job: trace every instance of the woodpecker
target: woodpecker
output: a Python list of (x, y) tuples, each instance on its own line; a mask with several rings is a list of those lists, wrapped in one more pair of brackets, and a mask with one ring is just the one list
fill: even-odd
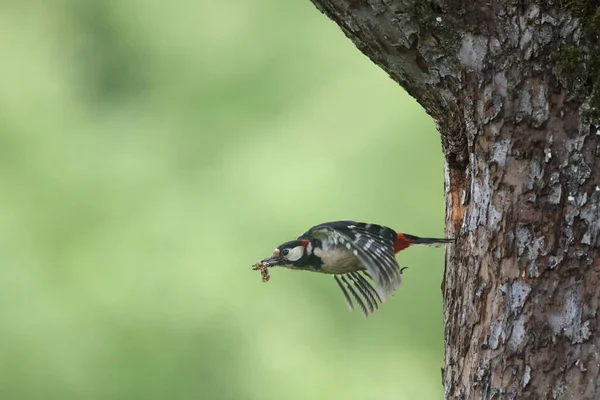
[(425, 238), (397, 232), (385, 226), (348, 220), (339, 221), (327, 222), (314, 226), (294, 240), (283, 243), (276, 248), (271, 256), (260, 261), (271, 267), (282, 267), (290, 269), (310, 271), (332, 275), (343, 295), (350, 312), (354, 309), (352, 298), (358, 306), (362, 314), (366, 317), (376, 311), (380, 305), (397, 290), (401, 282), (402, 271), (407, 267), (400, 268), (394, 255), (412, 245), (439, 245), (453, 242), (453, 239)]

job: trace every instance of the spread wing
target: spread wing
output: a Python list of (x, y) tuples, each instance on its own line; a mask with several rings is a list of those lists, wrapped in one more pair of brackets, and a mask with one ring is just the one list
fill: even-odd
[(379, 305), (382, 301), (378, 293), (368, 281), (359, 272), (354, 272), (344, 275), (333, 275), (344, 296), (347, 305), (351, 311), (354, 309), (350, 294), (360, 308), (361, 312), (365, 317), (377, 310)]
[[(323, 240), (328, 239), (335, 245), (346, 246), (359, 260), (366, 270), (365, 274), (375, 283), (376, 291), (364, 277), (356, 272), (350, 274), (334, 276), (342, 291), (351, 310), (352, 308), (350, 296), (352, 296), (361, 309), (364, 315), (377, 309), (377, 301), (383, 302), (398, 289), (401, 282), (401, 270), (396, 260), (393, 245), (397, 235), (395, 231), (383, 226), (352, 221), (343, 220), (316, 225), (300, 236), (299, 239), (313, 237)], [(361, 301), (359, 294), (364, 298), (365, 302)]]

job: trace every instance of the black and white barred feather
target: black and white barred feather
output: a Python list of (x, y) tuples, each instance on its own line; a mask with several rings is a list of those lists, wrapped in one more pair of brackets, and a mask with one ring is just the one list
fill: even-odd
[[(394, 243), (398, 235), (394, 230), (383, 226), (352, 221), (343, 220), (320, 224), (313, 227), (298, 237), (298, 239), (319, 239), (322, 243), (324, 248), (351, 252), (358, 260), (365, 270), (337, 273), (333, 272), (334, 278), (342, 291), (349, 309), (353, 309), (353, 299), (365, 317), (377, 310), (378, 304), (383, 302), (397, 290), (402, 281), (401, 277), (402, 271), (395, 258)], [(372, 280), (374, 287), (366, 278)]]

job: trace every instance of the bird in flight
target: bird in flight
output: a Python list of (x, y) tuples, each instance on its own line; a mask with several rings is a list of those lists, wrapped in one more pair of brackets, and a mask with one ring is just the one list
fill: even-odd
[(303, 270), (332, 275), (340, 288), (350, 310), (354, 310), (353, 299), (365, 317), (376, 311), (380, 305), (397, 290), (401, 282), (402, 271), (407, 267), (401, 269), (394, 255), (412, 245), (438, 245), (454, 242), (454, 239), (442, 238), (425, 238), (403, 233), (399, 233), (388, 227), (374, 224), (344, 220), (339, 221), (327, 222), (314, 226), (294, 240), (283, 243), (276, 248), (271, 256), (262, 260), (256, 264), (254, 269), (261, 269), (265, 282), (269, 278), (265, 268), (282, 267), (297, 270)]

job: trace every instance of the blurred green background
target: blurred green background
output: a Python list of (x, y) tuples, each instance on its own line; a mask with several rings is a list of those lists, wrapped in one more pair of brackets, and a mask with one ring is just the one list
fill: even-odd
[(343, 34), (307, 0), (158, 1), (26, 0), (0, 3), (0, 399), (440, 399), (443, 394), (440, 371), (443, 353), (441, 284), (443, 269), (443, 249), (413, 248), (399, 255), (400, 264), (408, 267), (402, 289), (371, 318), (349, 312), (334, 281), (328, 276), (283, 270), (273, 271), (270, 283), (262, 284), (250, 264), (270, 254), (273, 248), (317, 223), (344, 218), (380, 223), (417, 235), (444, 236), (443, 161), (435, 126), (416, 102), (357, 50)]

